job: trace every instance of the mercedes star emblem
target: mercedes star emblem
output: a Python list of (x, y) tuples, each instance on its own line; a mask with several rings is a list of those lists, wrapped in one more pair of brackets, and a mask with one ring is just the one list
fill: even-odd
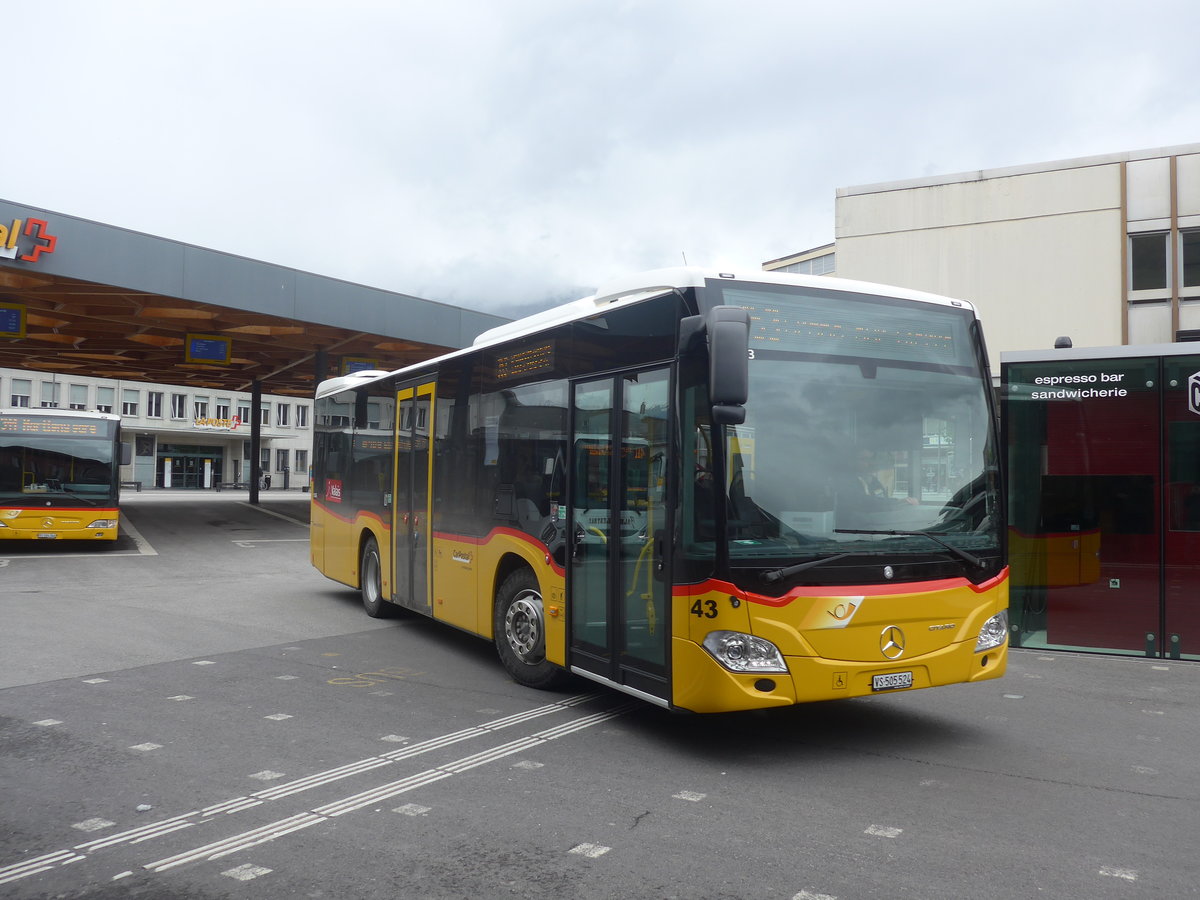
[(889, 626), (881, 632), (880, 647), (883, 656), (891, 661), (897, 659), (905, 652), (905, 635), (898, 626)]

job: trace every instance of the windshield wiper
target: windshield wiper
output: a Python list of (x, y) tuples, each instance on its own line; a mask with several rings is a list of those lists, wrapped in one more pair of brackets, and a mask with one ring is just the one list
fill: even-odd
[(939, 535), (946, 535), (950, 532), (940, 532), (893, 530), (843, 529), (835, 529), (833, 533), (898, 536), (923, 536), (938, 544), (961, 559), (979, 568), (985, 568), (987, 564), (981, 559), (973, 554), (940, 539)]
[(763, 572), (760, 576), (763, 580), (769, 583), (774, 583), (811, 568), (830, 562), (853, 556), (879, 556), (884, 554), (878, 551), (851, 551), (838, 553), (813, 559), (806, 562), (783, 568)]

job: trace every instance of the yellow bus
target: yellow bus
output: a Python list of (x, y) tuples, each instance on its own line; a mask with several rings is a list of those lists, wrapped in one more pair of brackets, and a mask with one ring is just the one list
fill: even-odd
[(992, 679), (1004, 674), (1008, 645), (1005, 525), (990, 377), (978, 317), (967, 302), (877, 285), (755, 271), (743, 274), (683, 268), (646, 273), (606, 285), (594, 295), (484, 333), (470, 347), (396, 372), (363, 372), (323, 382), (316, 393), (311, 532), (311, 561), (326, 576), (359, 590), (367, 612), (375, 617), (404, 608), (493, 641), (506, 671), (523, 686), (552, 687), (573, 673), (670, 709), (710, 712), (754, 709)]
[(128, 461), (128, 446), (120, 443), (120, 416), (105, 413), (54, 409), (0, 408), (0, 540), (77, 540), (112, 541), (118, 537), (119, 464)]

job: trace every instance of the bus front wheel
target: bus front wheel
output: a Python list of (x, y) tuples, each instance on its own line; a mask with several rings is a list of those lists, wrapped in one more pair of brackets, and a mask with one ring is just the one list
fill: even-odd
[(562, 669), (546, 659), (543, 603), (536, 577), (529, 569), (519, 569), (508, 576), (498, 590), (494, 607), (494, 639), (501, 662), (515, 681), (524, 686), (540, 689), (552, 689), (564, 685), (568, 676)]
[(378, 545), (375, 537), (368, 537), (363, 545), (360, 561), (360, 588), (363, 607), (370, 617), (380, 618), (389, 616), (391, 611), (390, 604), (383, 599), (381, 581), (382, 569)]

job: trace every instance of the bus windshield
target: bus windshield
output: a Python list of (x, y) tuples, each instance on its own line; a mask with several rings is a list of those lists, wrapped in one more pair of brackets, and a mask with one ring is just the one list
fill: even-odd
[[(834, 555), (908, 552), (946, 555), (946, 543), (973, 556), (999, 554), (999, 520), (993, 432), (971, 310), (839, 292), (765, 286), (725, 288), (721, 302), (751, 309), (750, 389), (744, 424), (724, 427), (723, 447), (713, 447), (717, 431), (706, 421), (703, 403), (689, 404), (696, 414), (693, 436), (698, 482), (693, 538), (700, 543), (711, 537), (716, 507), (706, 499), (706, 492), (725, 498), (728, 554), (731, 565), (786, 565)], [(718, 490), (707, 462), (717, 449), (724, 455), (724, 490)]]
[(46, 415), (29, 416), (4, 414), (0, 419), (0, 504), (27, 506), (33, 500), (45, 506), (72, 505), (109, 501), (114, 493), (114, 435), (115, 423)]

